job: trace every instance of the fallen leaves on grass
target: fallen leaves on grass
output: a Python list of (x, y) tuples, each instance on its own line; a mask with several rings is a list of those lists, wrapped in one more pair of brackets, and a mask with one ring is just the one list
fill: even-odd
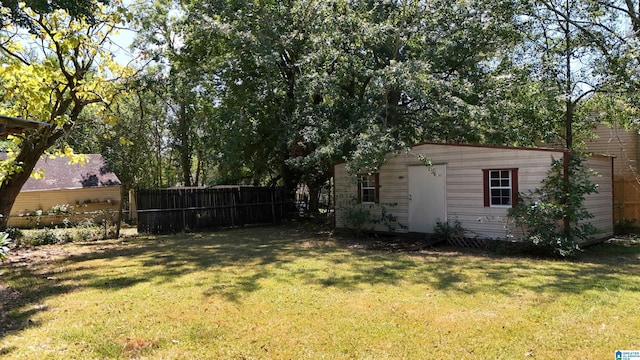
[(133, 353), (138, 353), (145, 349), (150, 348), (156, 347), (158, 343), (156, 340), (147, 340), (139, 338), (126, 338), (123, 347), (126, 352)]

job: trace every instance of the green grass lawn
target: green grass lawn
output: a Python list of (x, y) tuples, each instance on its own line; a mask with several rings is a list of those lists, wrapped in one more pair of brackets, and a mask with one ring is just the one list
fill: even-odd
[(342, 239), (290, 225), (286, 226), (230, 230), (213, 233), (141, 237), (115, 241), (45, 247), (29, 255), (15, 252), (11, 262), (0, 266), (0, 291), (5, 292), (0, 334), (0, 357), (11, 359), (97, 359), (120, 358), (172, 359), (554, 359), (613, 359), (615, 349), (640, 349), (640, 245), (608, 243), (590, 248), (576, 260), (566, 261), (495, 255), (478, 251), (459, 251), (449, 248), (410, 253), (363, 250)]

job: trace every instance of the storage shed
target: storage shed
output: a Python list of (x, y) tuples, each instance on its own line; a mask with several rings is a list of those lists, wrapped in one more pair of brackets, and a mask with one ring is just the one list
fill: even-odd
[[(524, 148), (433, 143), (422, 143), (412, 147), (409, 151), (399, 155), (389, 154), (377, 174), (354, 176), (347, 171), (346, 164), (342, 163), (334, 166), (335, 221), (338, 228), (349, 228), (362, 209), (374, 220), (364, 223), (366, 229), (384, 232), (391, 231), (407, 233), (432, 233), (438, 222), (459, 222), (469, 237), (505, 239), (518, 235), (507, 215), (509, 210), (517, 200), (517, 194), (540, 188), (542, 180), (546, 177), (553, 159), (561, 159), (565, 151), (556, 149)], [(590, 221), (598, 230), (597, 238), (604, 238), (613, 235), (613, 190), (612, 185), (613, 161), (611, 157), (596, 155), (588, 158), (587, 165), (596, 172), (591, 179), (598, 187), (598, 193), (590, 195), (585, 199), (585, 206), (594, 216)], [(427, 166), (419, 158), (431, 160), (432, 166)]]
[(25, 183), (12, 208), (8, 225), (15, 227), (23, 227), (59, 225), (66, 220), (74, 223), (86, 219), (101, 220), (108, 216), (112, 218), (117, 215), (118, 204), (121, 200), (120, 190), (121, 184), (116, 175), (109, 169), (101, 155), (97, 154), (86, 154), (86, 164), (70, 164), (68, 159), (64, 157), (51, 158), (43, 158), (38, 161), (35, 170), (42, 170), (44, 175), (42, 179), (31, 178)]

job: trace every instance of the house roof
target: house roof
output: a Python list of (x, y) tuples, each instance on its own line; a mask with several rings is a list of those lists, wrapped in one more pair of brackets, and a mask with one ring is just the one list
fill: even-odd
[(0, 137), (3, 137), (7, 135), (23, 132), (26, 129), (33, 129), (39, 127), (50, 127), (51, 124), (40, 122), (17, 118), (0, 115)]
[(69, 164), (69, 159), (65, 157), (59, 157), (52, 159), (46, 157), (39, 160), (34, 170), (44, 169), (44, 179), (40, 179), (30, 178), (23, 186), (22, 191), (34, 191), (85, 188), (115, 186), (121, 185), (120, 181), (114, 173), (108, 167), (102, 155), (98, 154), (86, 154), (87, 160), (86, 165), (75, 164), (73, 165)]

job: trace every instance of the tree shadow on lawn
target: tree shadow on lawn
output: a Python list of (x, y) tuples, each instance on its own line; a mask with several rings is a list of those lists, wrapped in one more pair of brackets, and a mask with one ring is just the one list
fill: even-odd
[[(372, 248), (377, 252), (391, 256), (391, 261), (402, 267), (403, 271), (389, 278), (391, 284), (401, 279), (413, 283), (427, 284), (437, 290), (458, 292), (470, 294), (477, 293), (494, 293), (508, 295), (524, 290), (543, 294), (580, 294), (588, 291), (597, 290), (618, 291), (616, 290), (640, 291), (640, 246), (636, 243), (613, 241), (591, 246), (580, 253), (575, 258), (565, 259), (553, 259), (522, 254), (504, 255), (485, 250), (444, 246), (440, 247), (426, 247), (416, 243), (414, 239), (399, 236), (388, 239), (390, 246), (381, 245), (385, 240), (366, 238), (362, 239), (344, 238), (341, 241), (342, 246), (358, 249), (370, 253)], [(358, 275), (330, 281), (331, 286), (351, 287), (357, 286), (358, 282), (367, 282), (368, 276), (366, 269)], [(407, 241), (406, 247), (409, 251), (402, 251), (402, 241)], [(397, 253), (402, 253), (404, 257), (393, 257)]]
[[(42, 247), (29, 251), (12, 252), (9, 261), (0, 265), (0, 339), (12, 332), (17, 332), (30, 326), (38, 325), (32, 319), (37, 312), (47, 310), (41, 304), (48, 298), (85, 288), (93, 288), (103, 290), (116, 290), (128, 288), (140, 283), (151, 282), (160, 285), (176, 281), (179, 277), (198, 271), (209, 271), (214, 281), (217, 272), (224, 272), (228, 269), (247, 267), (258, 270), (254, 273), (241, 273), (235, 276), (233, 283), (221, 292), (222, 296), (233, 301), (239, 301), (243, 294), (258, 290), (260, 280), (271, 273), (263, 267), (273, 264), (283, 265), (294, 260), (298, 254), (297, 241), (310, 235), (289, 227), (270, 227), (227, 230), (215, 233), (182, 234), (161, 236), (144, 236), (123, 241), (74, 244), (69, 245), (81, 249), (78, 253), (65, 253), (54, 251), (52, 256), (43, 255), (47, 250), (66, 245)], [(38, 255), (29, 260), (29, 255), (38, 251)], [(205, 286), (214, 286), (210, 280)]]
[(34, 262), (24, 266), (0, 265), (0, 274), (20, 297), (0, 303), (0, 339), (10, 332), (17, 332), (29, 326), (38, 326), (30, 319), (38, 312), (46, 310), (41, 304), (48, 298), (85, 288), (108, 290), (126, 289), (141, 283), (153, 283), (159, 286), (176, 282), (183, 276), (196, 272), (204, 272), (200, 285), (204, 297), (219, 296), (229, 301), (240, 302), (244, 296), (261, 289), (265, 280), (285, 285), (293, 283), (352, 291), (371, 285), (384, 285), (401, 287), (405, 285), (426, 285), (435, 290), (460, 294), (495, 293), (510, 296), (523, 290), (544, 294), (570, 293), (577, 294), (596, 289), (640, 291), (640, 281), (630, 275), (640, 273), (639, 248), (622, 249), (607, 243), (601, 248), (588, 249), (589, 255), (569, 261), (498, 255), (484, 251), (448, 248), (435, 248), (417, 251), (399, 251), (369, 250), (365, 247), (353, 245), (363, 242), (357, 238), (334, 237), (329, 234), (310, 231), (302, 227), (289, 225), (260, 228), (247, 228), (208, 233), (148, 236), (117, 242), (77, 244), (81, 249), (80, 253), (66, 254), (57, 259)]

